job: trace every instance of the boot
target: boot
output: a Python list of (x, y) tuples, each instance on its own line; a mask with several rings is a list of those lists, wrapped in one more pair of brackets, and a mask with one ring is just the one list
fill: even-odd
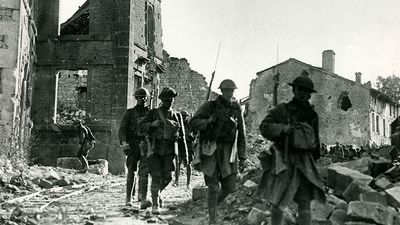
[(149, 200), (145, 199), (146, 200), (142, 200), (140, 203), (140, 209), (145, 209), (151, 206), (152, 206), (152, 204)]
[(217, 207), (213, 207), (208, 209), (209, 213), (209, 224), (212, 225), (217, 224), (218, 216)]
[(160, 213), (159, 209), (157, 205), (153, 205), (152, 208), (152, 214), (155, 215), (160, 215)]

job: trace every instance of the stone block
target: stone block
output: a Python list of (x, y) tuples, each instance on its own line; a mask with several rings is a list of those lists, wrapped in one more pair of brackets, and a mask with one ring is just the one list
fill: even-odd
[(324, 220), (328, 219), (329, 215), (331, 214), (335, 207), (336, 206), (328, 202), (324, 204), (320, 203), (319, 201), (313, 200), (312, 199), (310, 206), (312, 218), (314, 220)]
[(247, 219), (247, 223), (250, 225), (258, 225), (262, 223), (262, 222), (266, 222), (269, 215), (268, 213), (257, 208), (253, 207), (249, 214), (248, 213)]
[(380, 156), (392, 161), (396, 159), (398, 155), (398, 151), (396, 147), (394, 146), (388, 146), (380, 148), (376, 151)]
[(382, 175), (380, 175), (374, 179), (373, 184), (378, 188), (383, 190), (386, 189), (393, 187), (393, 185), (385, 176), (381, 174)]
[(345, 221), (349, 220), (348, 219), (347, 212), (347, 210), (341, 209), (335, 209), (329, 218), (330, 222), (331, 220), (332, 225), (343, 225)]
[(62, 187), (65, 186), (69, 186), (71, 182), (70, 180), (66, 178), (61, 178), (63, 179), (60, 179), (54, 182), (54, 186), (55, 185)]
[(371, 160), (370, 161), (368, 165), (369, 167), (370, 174), (372, 177), (376, 177), (381, 174), (382, 174), (392, 167), (392, 161), (384, 158), (379, 158), (381, 159)]
[(327, 182), (328, 186), (334, 189), (334, 194), (338, 196), (341, 196), (348, 186), (354, 181), (356, 181), (361, 184), (369, 185), (369, 184), (373, 179), (371, 176), (363, 174), (358, 171), (346, 168), (341, 166), (333, 165), (328, 168), (328, 178)]
[(354, 201), (349, 203), (349, 206), (347, 211), (347, 215), (352, 218), (359, 220), (366, 221), (373, 221), (377, 224), (388, 225), (393, 223), (394, 218), (396, 214), (395, 210), (392, 208), (384, 206), (381, 204), (373, 202), (368, 202)]
[(394, 207), (399, 208), (400, 206), (400, 186), (395, 186), (395, 187), (388, 189), (387, 189), (383, 191), (387, 194), (387, 198), (389, 205), (390, 205)]
[(81, 168), (81, 164), (78, 158), (76, 157), (60, 157), (62, 158), (57, 158), (57, 167), (65, 168), (70, 169), (74, 169), (79, 170)]
[(206, 199), (207, 198), (208, 188), (207, 186), (197, 186), (192, 189), (192, 200), (194, 201), (202, 199)]
[(331, 204), (335, 205), (335, 209), (342, 209), (347, 211), (348, 205), (348, 203), (342, 199), (339, 198), (334, 195), (328, 194), (327, 197), (327, 202), (331, 203)]
[(359, 200), (359, 195), (363, 193), (369, 192), (373, 192), (375, 190), (371, 188), (371, 187), (367, 185), (362, 183), (358, 183), (357, 181), (353, 181), (345, 190), (342, 195), (343, 195), (344, 199), (348, 202)]
[(369, 175), (369, 167), (368, 165), (371, 158), (367, 157), (364, 157), (362, 158), (350, 161), (339, 163), (332, 164), (335, 165), (345, 167), (350, 169), (359, 171), (361, 173)]
[(331, 221), (329, 220), (312, 220), (311, 223), (311, 225), (332, 225)]
[(104, 176), (108, 174), (109, 173), (108, 168), (108, 161), (104, 159), (97, 159), (95, 164), (89, 165), (88, 172)]
[(53, 187), (54, 186), (52, 182), (48, 180), (44, 179), (40, 179), (39, 183), (39, 187), (48, 189)]
[(360, 201), (373, 202), (379, 203), (383, 205), (387, 205), (388, 204), (387, 197), (385, 192), (379, 192), (373, 191), (375, 192), (369, 192), (360, 194)]

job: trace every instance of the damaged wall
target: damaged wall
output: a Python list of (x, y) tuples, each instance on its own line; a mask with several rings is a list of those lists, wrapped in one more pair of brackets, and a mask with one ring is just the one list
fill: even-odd
[(0, 0), (0, 99), (1, 103), (0, 112), (0, 154), (5, 153), (12, 159), (18, 158), (22, 159), (27, 156), (30, 145), (29, 140), (31, 133), (32, 124), (30, 116), (33, 80), (35, 73), (33, 69), (33, 64), (36, 56), (34, 51), (35, 47), (36, 27), (34, 21), (35, 16), (34, 11), (35, 5), (35, 1), (19, 0)]
[[(135, 102), (133, 94), (137, 86), (135, 77), (142, 76), (146, 71), (142, 63), (138, 61), (139, 57), (146, 58), (157, 64), (161, 64), (162, 54), (162, 35), (160, 9), (161, 1), (131, 0), (120, 0), (116, 1), (102, 0), (88, 0), (88, 4), (78, 10), (74, 18), (89, 18), (89, 35), (58, 35), (58, 26), (59, 0), (39, 0), (38, 36), (38, 46), (37, 50), (38, 58), (33, 117), (36, 129), (41, 137), (40, 142), (32, 153), (37, 162), (46, 165), (55, 165), (57, 157), (68, 156), (75, 156), (77, 149), (76, 130), (69, 125), (55, 125), (57, 80), (56, 75), (59, 70), (88, 70), (87, 85), (86, 124), (91, 127), (97, 140), (95, 148), (89, 157), (108, 159), (110, 172), (115, 174), (124, 172), (124, 155), (119, 146), (118, 131), (121, 119), (127, 108), (132, 107)], [(144, 23), (148, 21), (144, 8), (147, 2), (152, 5), (154, 14), (151, 30), (154, 34), (151, 40), (140, 38), (145, 36), (145, 27)], [(89, 8), (89, 16), (79, 17), (79, 13), (86, 13)]]
[(192, 113), (196, 112), (198, 108), (201, 104), (205, 102), (208, 86), (204, 76), (195, 71), (191, 70), (189, 62), (184, 58), (178, 59), (180, 58), (170, 57), (167, 52), (164, 52), (164, 66), (166, 70), (165, 74), (162, 75), (160, 81), (160, 87), (170, 86), (176, 90), (179, 94), (176, 99), (174, 104), (174, 108), (179, 111), (186, 110)]
[[(273, 105), (273, 88), (274, 84), (273, 77), (276, 73), (280, 73), (280, 84), (278, 88), (278, 102), (286, 102), (291, 100), (293, 96), (292, 91), (292, 87), (287, 84), (300, 74), (303, 69), (310, 70), (310, 77), (313, 81), (317, 93), (312, 94), (311, 103), (319, 115), (320, 133), (321, 141), (331, 146), (336, 141), (346, 144), (351, 144), (360, 145), (369, 143), (370, 132), (369, 127), (369, 88), (362, 85), (321, 69), (301, 62), (295, 59), (290, 59), (269, 69), (259, 72), (256, 79), (251, 82), (250, 89), (249, 117), (247, 118), (249, 126), (250, 133), (259, 133), (258, 128), (261, 121)], [(347, 103), (349, 98), (351, 106)]]

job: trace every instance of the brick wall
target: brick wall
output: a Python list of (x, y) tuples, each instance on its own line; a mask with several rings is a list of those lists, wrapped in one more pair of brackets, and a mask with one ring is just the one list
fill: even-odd
[(30, 132), (32, 125), (30, 117), (33, 81), (35, 74), (33, 67), (33, 63), (35, 60), (35, 44), (36, 28), (34, 20), (35, 16), (33, 13), (34, 3), (29, 4), (28, 1), (22, 0), (8, 1), (10, 0), (0, 0), (0, 86), (0, 120), (0, 154), (6, 154), (12, 159), (24, 159), (28, 155)]
[[(278, 69), (274, 67), (268, 70), (260, 72), (255, 80), (251, 81), (249, 100), (249, 110), (246, 123), (248, 127), (248, 131), (253, 134), (259, 134), (259, 125), (268, 112), (273, 106), (273, 88), (274, 84), (273, 77), (278, 71), (280, 75), (280, 83), (278, 89), (278, 102), (288, 102), (293, 98), (292, 87), (287, 84), (291, 82), (305, 69), (311, 72), (310, 77), (314, 83), (314, 87), (317, 92), (312, 95), (311, 102), (319, 116), (320, 137), (321, 141), (329, 145), (333, 144), (337, 141), (344, 144), (351, 144), (357, 146), (369, 143), (369, 89), (361, 85), (332, 73), (328, 73), (319, 68), (294, 60), (289, 60), (279, 65)], [(340, 105), (340, 98), (343, 92), (347, 92), (352, 105), (347, 111), (343, 110)]]
[(193, 114), (198, 108), (205, 100), (208, 86), (204, 76), (197, 72), (192, 70), (188, 61), (184, 58), (178, 59), (180, 58), (170, 57), (167, 52), (164, 52), (164, 65), (166, 69), (165, 74), (162, 74), (160, 78), (160, 89), (166, 86), (170, 86), (179, 92), (179, 94), (174, 104), (174, 108), (178, 110), (187, 110)]

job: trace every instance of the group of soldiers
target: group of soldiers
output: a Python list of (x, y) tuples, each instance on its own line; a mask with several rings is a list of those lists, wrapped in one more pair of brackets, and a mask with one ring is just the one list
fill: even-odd
[[(160, 195), (172, 180), (172, 173), (177, 165), (184, 164), (188, 169), (189, 176), (191, 165), (203, 172), (205, 183), (208, 188), (207, 201), (209, 220), (210, 224), (218, 224), (218, 205), (231, 193), (235, 190), (236, 175), (245, 168), (247, 156), (245, 127), (243, 115), (240, 104), (232, 97), (237, 85), (231, 80), (227, 79), (222, 81), (219, 87), (221, 94), (215, 100), (204, 102), (191, 118), (187, 111), (179, 112), (173, 109), (173, 104), (178, 94), (172, 87), (164, 87), (158, 97), (161, 101), (161, 106), (151, 109), (146, 105), (149, 95), (146, 89), (140, 88), (135, 91), (136, 107), (127, 110), (122, 120), (119, 131), (119, 138), (121, 147), (127, 156), (126, 163), (128, 170), (126, 185), (126, 204), (131, 206), (134, 193), (135, 179), (135, 173), (138, 173), (139, 182), (138, 198), (142, 209), (152, 207), (152, 214), (160, 214), (159, 208), (163, 206)], [(316, 92), (308, 71), (304, 70), (291, 84), (294, 96), (292, 100), (286, 103), (281, 103), (272, 108), (260, 124), (260, 132), (267, 139), (273, 142), (270, 151), (261, 153), (259, 157), (263, 169), (263, 173), (258, 187), (257, 198), (263, 198), (269, 202), (271, 209), (271, 221), (273, 225), (279, 225), (283, 223), (283, 210), (290, 205), (293, 200), (298, 204), (298, 212), (297, 223), (301, 225), (311, 225), (310, 201), (314, 199), (325, 203), (325, 196), (323, 184), (316, 167), (315, 162), (321, 156), (319, 136), (319, 128), (318, 115), (309, 101), (312, 94)], [(151, 201), (146, 199), (149, 174), (151, 178)]]
[[(138, 173), (138, 199), (140, 203), (140, 208), (144, 209), (151, 206), (153, 214), (160, 214), (159, 209), (162, 205), (161, 193), (169, 184), (172, 180), (172, 171), (176, 171), (175, 185), (178, 185), (179, 171), (175, 169), (182, 164), (187, 168), (187, 184), (189, 188), (192, 161), (196, 160), (196, 165), (204, 174), (205, 183), (208, 187), (208, 205), (211, 224), (215, 223), (217, 216), (217, 206), (235, 187), (235, 178), (239, 169), (243, 169), (246, 158), (245, 134), (244, 121), (240, 105), (233, 97), (234, 91), (237, 87), (232, 80), (223, 80), (219, 87), (222, 94), (214, 100), (204, 103), (192, 117), (186, 110), (179, 112), (173, 109), (173, 104), (178, 94), (172, 87), (164, 87), (158, 97), (161, 101), (161, 105), (157, 108), (151, 109), (146, 105), (149, 94), (145, 88), (138, 88), (135, 92), (136, 106), (126, 111), (122, 120), (119, 131), (119, 138), (121, 147), (127, 156), (126, 163), (128, 171), (126, 185), (126, 205), (132, 205), (132, 198), (134, 197), (135, 173)], [(149, 174), (151, 178), (151, 201), (146, 199)], [(201, 154), (195, 152), (201, 150)]]
[(334, 146), (330, 146), (328, 152), (328, 148), (326, 144), (322, 143), (321, 144), (321, 156), (325, 156), (331, 158), (333, 162), (341, 162), (351, 160), (362, 157), (363, 156), (367, 153), (367, 151), (366, 147), (362, 146), (358, 147), (360, 148), (355, 148), (351, 145), (347, 145), (341, 144), (337, 141)]

